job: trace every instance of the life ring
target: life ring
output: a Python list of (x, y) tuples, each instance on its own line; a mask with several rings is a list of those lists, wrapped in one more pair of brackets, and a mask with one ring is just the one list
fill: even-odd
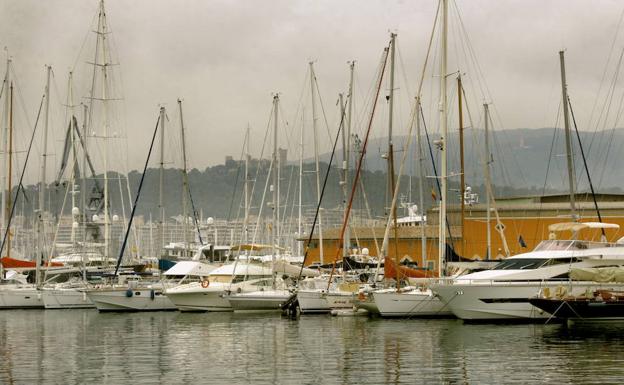
[(201, 287), (204, 288), (208, 288), (209, 284), (209, 281), (207, 280), (203, 280), (201, 283)]

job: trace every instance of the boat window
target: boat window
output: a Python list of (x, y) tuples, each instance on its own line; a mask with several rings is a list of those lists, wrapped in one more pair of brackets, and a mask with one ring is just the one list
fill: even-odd
[(493, 268), (493, 270), (525, 270), (536, 269), (546, 264), (551, 260), (547, 259), (520, 258), (519, 258), (514, 259), (508, 259), (503, 261)]

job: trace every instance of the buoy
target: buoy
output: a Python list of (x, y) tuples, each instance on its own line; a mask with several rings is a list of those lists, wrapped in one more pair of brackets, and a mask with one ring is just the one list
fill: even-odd
[(132, 289), (127, 289), (126, 293), (126, 297), (130, 298), (131, 297), (133, 296), (133, 292)]
[(201, 283), (202, 288), (208, 288), (209, 284), (209, 281), (207, 280), (203, 280)]

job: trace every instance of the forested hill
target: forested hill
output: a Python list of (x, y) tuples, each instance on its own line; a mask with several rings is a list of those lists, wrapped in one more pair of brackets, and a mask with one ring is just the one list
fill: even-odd
[[(567, 185), (565, 174), (564, 137), (562, 130), (545, 129), (519, 130), (497, 132), (491, 139), (493, 159), (493, 180), (497, 196), (532, 195), (566, 190)], [(193, 169), (189, 171), (189, 181), (196, 210), (203, 213), (204, 217), (231, 218), (242, 218), (242, 202), (244, 170), (240, 161), (230, 161), (225, 164), (209, 167), (203, 170)], [(593, 179), (599, 192), (620, 192), (624, 178), (623, 155), (624, 133), (620, 130), (593, 135), (586, 133), (581, 134)], [(382, 157), (386, 145), (385, 138), (377, 138), (370, 142), (362, 178), (373, 215), (380, 216), (384, 214), (387, 180), (385, 170), (386, 162)], [(468, 130), (466, 136), (466, 182), (483, 196), (482, 160), (483, 130)], [(286, 207), (286, 215), (296, 215), (297, 210), (293, 208), (298, 198), (298, 168), (292, 162), (281, 170), (281, 205)], [(167, 215), (173, 216), (182, 213), (182, 173), (176, 169), (166, 169), (164, 189)], [(138, 215), (158, 215), (159, 169), (148, 169), (138, 209)], [(254, 214), (258, 211), (266, 183), (268, 164), (254, 161), (249, 169), (250, 180), (256, 179), (252, 203)], [(334, 208), (342, 203), (342, 189), (339, 183), (340, 172), (333, 166), (328, 182), (323, 207)], [(305, 209), (312, 209), (316, 200), (316, 188), (313, 163), (306, 163), (302, 195)], [(411, 189), (411, 202), (417, 203), (418, 183), (415, 155), (410, 154), (410, 164), (405, 170), (413, 175), (411, 184), (408, 177), (402, 180), (402, 193), (409, 198)], [(109, 173), (112, 209), (114, 213), (121, 214), (119, 181), (116, 173)], [(65, 196), (65, 185), (50, 185), (49, 200), (54, 211), (58, 212)], [(457, 135), (449, 139), (449, 173), (459, 173)], [(435, 189), (431, 159), (427, 152), (427, 173), (425, 199), (427, 207), (433, 203), (431, 193)], [(587, 184), (579, 148), (575, 145), (575, 158), (580, 190), (587, 190)], [(17, 205), (18, 211), (31, 212), (36, 192), (36, 186), (26, 186), (26, 201)], [(450, 177), (449, 199), (458, 199), (459, 176)], [(137, 189), (141, 173), (134, 171), (128, 175), (133, 197)], [(123, 179), (125, 213), (129, 213), (129, 198)], [(365, 208), (360, 194), (354, 204), (356, 208)], [(400, 150), (403, 138), (397, 138), (395, 147)], [(328, 164), (323, 163), (321, 182)], [(71, 210), (71, 203), (66, 203), (65, 213)], [(271, 201), (268, 188), (266, 202)], [(437, 160), (437, 150), (432, 151)], [(330, 159), (328, 154), (321, 159)]]

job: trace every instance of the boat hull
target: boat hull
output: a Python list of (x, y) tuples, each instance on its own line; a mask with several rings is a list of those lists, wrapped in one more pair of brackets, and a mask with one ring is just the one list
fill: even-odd
[(70, 289), (44, 289), (42, 292), (42, 298), (45, 309), (74, 309), (95, 308), (95, 306), (89, 298), (84, 290)]
[(200, 288), (198, 284), (196, 288), (186, 289), (173, 288), (166, 291), (166, 295), (175, 306), (182, 312), (228, 312), (233, 310), (228, 299), (224, 297), (225, 291), (221, 288), (216, 288), (212, 287), (206, 288)]
[(236, 311), (282, 311), (282, 305), (287, 302), (291, 295), (289, 291), (283, 291), (254, 292), (235, 294), (230, 295), (227, 297), (233, 310)]
[(331, 309), (325, 297), (325, 290), (301, 290), (297, 292), (297, 299), (299, 304), (300, 312), (303, 314), (316, 314), (329, 313)]
[[(145, 311), (157, 311), (178, 310), (168, 297), (164, 295), (161, 289), (145, 289), (132, 289), (132, 296), (128, 296), (127, 289), (99, 289), (87, 291), (88, 298), (92, 301), (96, 308), (101, 312)], [(152, 290), (155, 292), (152, 297)]]
[(529, 298), (537, 296), (540, 291), (546, 288), (554, 292), (563, 283), (533, 282), (514, 282), (498, 283), (494, 282), (490, 284), (432, 284), (432, 289), (458, 318), (469, 321), (515, 321), (542, 320), (548, 318), (549, 314), (529, 303)]
[(374, 292), (373, 297), (379, 311), (379, 314), (383, 317), (450, 317), (454, 314), (446, 307), (444, 303), (429, 290), (422, 291), (416, 290), (417, 291), (401, 292), (392, 291), (390, 292)]
[(43, 309), (44, 305), (42, 299), (41, 291), (36, 289), (35, 287), (16, 287), (12, 288), (4, 288), (0, 289), (0, 309)]

